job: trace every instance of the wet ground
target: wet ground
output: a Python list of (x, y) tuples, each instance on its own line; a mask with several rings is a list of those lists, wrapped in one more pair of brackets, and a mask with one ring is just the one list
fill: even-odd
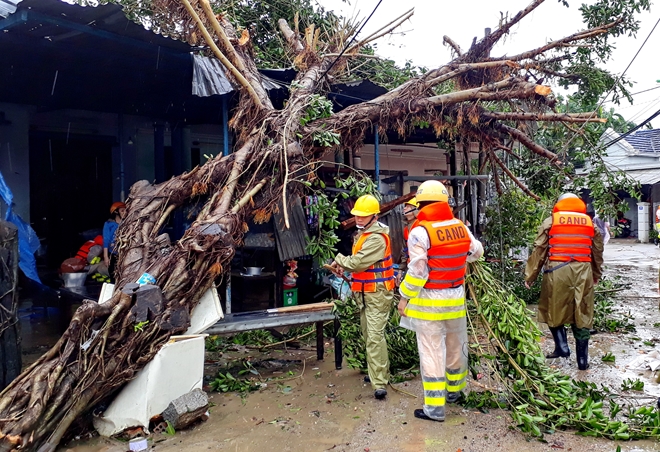
[[(386, 401), (375, 401), (371, 388), (363, 383), (358, 371), (350, 369), (334, 370), (331, 340), (327, 345), (326, 360), (318, 362), (314, 350), (273, 350), (266, 357), (248, 349), (231, 352), (230, 357), (253, 356), (253, 360), (275, 359), (286, 365), (259, 369), (263, 377), (281, 378), (279, 382), (269, 381), (266, 387), (243, 398), (235, 394), (211, 394), (212, 407), (209, 420), (190, 429), (178, 432), (173, 436), (155, 434), (150, 442), (152, 450), (165, 452), (221, 450), (234, 451), (450, 451), (475, 452), (499, 450), (508, 451), (614, 451), (619, 444), (622, 451), (660, 451), (660, 444), (649, 441), (619, 442), (577, 436), (571, 432), (559, 432), (546, 436), (547, 443), (530, 440), (512, 426), (508, 412), (495, 410), (485, 414), (450, 404), (446, 422), (440, 423), (418, 420), (413, 417), (413, 410), (421, 406), (421, 383), (419, 378), (396, 386), (418, 398), (389, 389)], [(557, 359), (553, 364), (574, 377), (620, 388), (622, 380), (639, 378), (645, 383), (644, 392), (630, 393), (632, 397), (649, 397), (641, 402), (654, 403), (660, 392), (655, 373), (625, 367), (635, 358), (655, 349), (655, 340), (660, 339), (660, 320), (658, 282), (659, 248), (626, 240), (612, 240), (606, 248), (607, 275), (623, 275), (633, 283), (631, 288), (617, 294), (618, 308), (632, 315), (638, 331), (626, 334), (596, 334), (590, 345), (590, 370), (578, 372), (574, 359), (574, 346), (571, 338), (572, 358)], [(49, 322), (28, 308), (21, 317), (39, 337), (30, 339), (28, 361), (56, 335), (43, 326)], [(127, 443), (99, 438), (64, 445), (60, 450), (80, 452), (94, 451), (117, 452), (128, 450)], [(216, 356), (210, 355), (207, 364), (207, 375), (212, 375), (217, 367)], [(617, 357), (614, 364), (602, 362), (600, 358), (609, 351)], [(553, 348), (549, 333), (541, 345), (546, 352)]]

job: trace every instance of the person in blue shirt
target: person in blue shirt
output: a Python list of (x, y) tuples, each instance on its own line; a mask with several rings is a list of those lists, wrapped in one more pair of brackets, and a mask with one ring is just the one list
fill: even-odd
[(103, 229), (103, 259), (108, 268), (110, 276), (114, 281), (114, 275), (117, 259), (117, 251), (115, 247), (115, 239), (117, 228), (126, 214), (126, 205), (122, 202), (115, 202), (111, 205), (110, 212), (112, 217), (105, 222)]

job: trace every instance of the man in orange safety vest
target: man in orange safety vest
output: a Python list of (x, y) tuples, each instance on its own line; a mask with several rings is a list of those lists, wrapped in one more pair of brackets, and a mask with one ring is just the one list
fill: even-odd
[(380, 210), (379, 202), (374, 196), (364, 195), (357, 200), (351, 212), (355, 217), (358, 233), (355, 239), (351, 256), (337, 255), (331, 266), (338, 272), (345, 270), (352, 272), (352, 281), (351, 288), (360, 308), (360, 323), (366, 347), (366, 356), (368, 376), (364, 378), (365, 382), (371, 382), (375, 398), (384, 399), (387, 394), (386, 388), (389, 378), (389, 362), (385, 330), (393, 304), (393, 291), (395, 286), (394, 267), (392, 259), (391, 244), (388, 227), (377, 221)]
[(468, 367), (468, 349), (464, 282), (467, 264), (478, 259), (483, 253), (483, 246), (472, 235), (466, 226), (452, 214), (447, 190), (441, 182), (432, 180), (421, 184), (416, 195), (419, 211), (415, 225), (410, 232), (408, 243), (409, 256), (408, 271), (399, 289), (401, 297), (398, 308), (402, 317), (400, 325), (416, 332), (424, 393), (423, 409), (414, 410), (414, 416), (423, 420), (445, 421), (445, 402), (455, 402), (460, 396), (460, 392), (466, 385)]

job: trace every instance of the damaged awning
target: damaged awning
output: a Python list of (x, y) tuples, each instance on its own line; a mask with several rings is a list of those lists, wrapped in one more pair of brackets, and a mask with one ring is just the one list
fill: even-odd
[[(192, 94), (199, 97), (208, 97), (214, 95), (223, 95), (231, 92), (234, 90), (225, 73), (225, 69), (219, 59), (195, 54), (193, 57), (193, 71)], [(268, 91), (282, 88), (282, 84), (262, 75), (261, 82), (263, 87)]]

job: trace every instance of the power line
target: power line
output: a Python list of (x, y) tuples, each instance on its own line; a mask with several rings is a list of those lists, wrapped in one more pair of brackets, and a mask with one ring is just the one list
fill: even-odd
[[(630, 94), (631, 97), (636, 95), (648, 92), (653, 90), (660, 89), (660, 85), (655, 87), (654, 87)], [(608, 103), (613, 102), (613, 100), (607, 100), (603, 103)]]
[[(648, 41), (656, 28), (660, 22), (660, 17), (656, 22), (652, 29), (649, 33), (646, 38), (637, 51), (621, 75), (617, 79), (598, 106), (597, 110), (602, 106), (607, 98), (614, 90), (618, 83), (623, 77), (627, 71), (629, 69)], [(582, 125), (565, 144), (563, 149), (562, 149), (561, 153), (565, 153), (571, 143), (583, 130), (586, 126), (588, 122), (582, 123)]]
[(644, 121), (635, 127), (624, 133), (615, 139), (610, 141), (609, 143), (603, 144), (603, 147), (606, 148), (624, 139), (632, 134), (658, 116), (660, 116), (660, 109)]
[(339, 55), (335, 58), (331, 64), (321, 76), (318, 80), (317, 84), (323, 81), (323, 80), (328, 73), (342, 56), (351, 46), (361, 32), (364, 27), (369, 21), (379, 7), (383, 0), (379, 0), (377, 4), (371, 13), (367, 18), (362, 24), (357, 32), (353, 36), (349, 42), (342, 50)]

